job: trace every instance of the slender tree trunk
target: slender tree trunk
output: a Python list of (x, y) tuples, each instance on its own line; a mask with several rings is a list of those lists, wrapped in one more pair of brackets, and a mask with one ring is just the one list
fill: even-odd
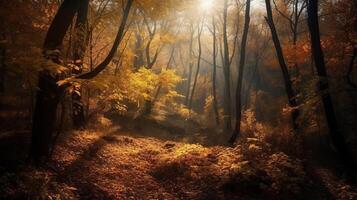
[[(72, 73), (75, 75), (81, 74), (83, 71), (83, 61), (87, 45), (88, 37), (87, 33), (88, 33), (87, 19), (89, 3), (89, 0), (82, 0), (78, 8), (77, 19), (75, 29), (76, 35), (75, 33), (74, 48), (73, 59), (75, 67), (72, 69)], [(84, 105), (82, 101), (82, 88), (80, 83), (76, 82), (73, 84), (72, 101), (72, 117), (73, 125), (75, 129), (81, 129), (85, 127)]]
[(336, 148), (345, 164), (348, 168), (350, 172), (355, 174), (356, 167), (357, 167), (350, 150), (346, 142), (343, 134), (338, 124), (333, 104), (332, 99), (329, 93), (329, 87), (327, 74), (324, 60), (324, 56), (321, 45), (320, 38), (320, 34), (318, 16), (318, 0), (308, 0), (308, 25), (310, 33), (311, 41), (312, 54), (315, 61), (315, 65), (319, 78), (319, 85), (318, 83), (319, 92), (321, 95), (323, 105), (331, 139), (333, 144)]
[(218, 108), (217, 94), (216, 89), (216, 83), (217, 65), (217, 43), (215, 18), (213, 14), (212, 16), (212, 22), (213, 30), (212, 34), (213, 42), (213, 60), (212, 79), (212, 85), (213, 103), (213, 107), (215, 115), (216, 124), (219, 125), (220, 123)]
[(250, 0), (247, 0), (246, 4), (245, 17), (244, 27), (242, 39), (241, 44), (240, 60), (239, 65), (238, 75), (238, 79), (236, 91), (236, 117), (235, 128), (232, 136), (229, 141), (232, 145), (234, 143), (237, 137), (240, 133), (241, 124), (242, 102), (242, 91), (243, 77), (245, 65), (246, 47), (249, 29), (250, 19)]
[(189, 68), (188, 77), (186, 93), (185, 100), (185, 104), (188, 108), (189, 104), (189, 101), (191, 85), (191, 82), (193, 70), (193, 57), (192, 59), (193, 51), (193, 44), (194, 34), (194, 30), (191, 30), (190, 42), (189, 47)]
[[(63, 91), (63, 89), (57, 86), (57, 82), (63, 78), (63, 73), (58, 73), (54, 75), (49, 70), (44, 70), (39, 73), (38, 87), (39, 89), (36, 96), (36, 103), (34, 113), (32, 131), (32, 143), (30, 151), (30, 156), (37, 162), (49, 156), (56, 120), (57, 106)], [(58, 64), (62, 64), (60, 57), (59, 49), (65, 35), (77, 11), (78, 0), (65, 0), (61, 5), (47, 33), (44, 45), (44, 56), (49, 59)]]
[(288, 103), (292, 110), (291, 114), (292, 116), (293, 127), (295, 130), (298, 128), (297, 119), (299, 115), (299, 110), (297, 109), (297, 105), (295, 92), (293, 89), (291, 80), (287, 65), (286, 65), (283, 53), (278, 35), (275, 26), (273, 18), (270, 0), (265, 0), (266, 4), (267, 17), (265, 18), (270, 28), (276, 52), (280, 66), (282, 71), (284, 82), (285, 87), (288, 98)]
[(201, 35), (203, 28), (203, 21), (201, 26), (202, 27), (198, 26), (198, 51), (197, 66), (195, 76), (191, 93), (190, 98), (188, 109), (192, 109), (192, 107), (193, 99), (197, 83), (199, 73), (201, 64), (202, 47), (201, 40)]
[(227, 25), (228, 5), (228, 0), (224, 0), (223, 24), (223, 38), (224, 62), (223, 66), (224, 74), (225, 92), (224, 99), (224, 117), (225, 127), (224, 127), (226, 131), (230, 131), (232, 130), (231, 113), (231, 98), (230, 77), (230, 60), (229, 51), (228, 40)]

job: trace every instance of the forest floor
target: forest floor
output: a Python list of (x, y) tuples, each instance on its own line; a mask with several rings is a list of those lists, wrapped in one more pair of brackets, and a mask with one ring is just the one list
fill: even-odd
[[(25, 155), (21, 156), (21, 149), (26, 150), (29, 146), (11, 138), (8, 134), (2, 134), (0, 148), (6, 147), (7, 152), (2, 151), (1, 156), (6, 155), (14, 162), (0, 163), (0, 199), (149, 199), (208, 199), (225, 199), (229, 200), (240, 199), (357, 199), (357, 189), (338, 177), (329, 168), (306, 166), (306, 162), (271, 149), (271, 145), (256, 138), (242, 138), (235, 147), (200, 144), (193, 142), (185, 136), (179, 138), (180, 132), (172, 139), (162, 136), (169, 133), (157, 133), (153, 132), (151, 137), (146, 133), (154, 130), (149, 130), (145, 127), (138, 128), (109, 124), (104, 127), (93, 127), (83, 131), (70, 131), (61, 135), (51, 160), (46, 166), (36, 168), (26, 163), (14, 159), (25, 159)], [(29, 138), (29, 132), (20, 132), (21, 138)], [(11, 151), (11, 147), (17, 151)]]

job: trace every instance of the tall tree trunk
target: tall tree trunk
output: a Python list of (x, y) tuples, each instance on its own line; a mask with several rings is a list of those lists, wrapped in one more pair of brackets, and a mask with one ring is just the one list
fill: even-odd
[[(87, 19), (89, 3), (89, 0), (82, 0), (78, 8), (77, 19), (75, 29), (76, 33), (75, 35), (73, 59), (75, 67), (72, 69), (72, 73), (75, 75), (81, 74), (83, 71), (83, 61), (87, 45), (88, 37), (87, 33), (88, 33)], [(85, 127), (84, 105), (82, 101), (82, 88), (80, 83), (76, 82), (73, 84), (72, 101), (72, 119), (74, 128), (81, 129)]]
[(229, 141), (232, 145), (234, 143), (237, 137), (240, 133), (241, 124), (242, 102), (242, 91), (243, 77), (245, 65), (246, 47), (249, 29), (250, 19), (250, 0), (247, 0), (246, 4), (245, 17), (244, 27), (241, 45), (240, 59), (238, 73), (238, 79), (236, 91), (236, 117), (235, 128), (232, 136)]
[(278, 58), (279, 64), (281, 68), (283, 76), (285, 88), (288, 98), (288, 103), (292, 110), (291, 114), (292, 116), (293, 127), (295, 130), (298, 128), (297, 119), (299, 115), (299, 110), (297, 109), (297, 105), (295, 92), (292, 87), (292, 84), (290, 76), (287, 65), (286, 65), (283, 53), (278, 35), (275, 26), (273, 18), (270, 0), (265, 0), (266, 5), (267, 17), (265, 17), (266, 20), (270, 28), (276, 52)]
[(190, 100), (188, 106), (189, 109), (193, 109), (192, 108), (193, 99), (197, 83), (199, 73), (201, 64), (202, 47), (201, 40), (201, 36), (203, 28), (203, 21), (201, 26), (198, 26), (198, 36), (197, 34), (198, 40), (198, 49), (197, 66), (195, 76), (191, 93), (190, 98)]
[(224, 117), (225, 127), (224, 127), (226, 131), (231, 131), (232, 129), (231, 114), (231, 98), (230, 77), (230, 60), (229, 51), (228, 40), (227, 25), (228, 5), (228, 0), (224, 0), (223, 24), (223, 36), (224, 64), (223, 63), (224, 77), (225, 86), (224, 88), (225, 90), (224, 95)]
[(187, 82), (187, 86), (185, 100), (185, 104), (188, 108), (189, 104), (189, 100), (190, 94), (191, 84), (193, 69), (193, 43), (194, 35), (194, 31), (192, 28), (190, 36), (189, 53), (189, 69)]
[(218, 108), (217, 94), (216, 89), (216, 85), (217, 59), (217, 43), (215, 18), (213, 14), (212, 16), (212, 23), (213, 29), (212, 33), (213, 43), (213, 60), (212, 79), (212, 85), (213, 103), (213, 107), (215, 115), (216, 124), (219, 125), (220, 123)]
[(319, 77), (319, 81), (318, 86), (321, 96), (326, 118), (330, 136), (333, 144), (336, 148), (345, 164), (348, 168), (350, 173), (356, 173), (355, 171), (357, 166), (354, 160), (351, 152), (346, 142), (343, 134), (338, 124), (333, 104), (332, 99), (329, 93), (329, 87), (327, 74), (324, 60), (324, 56), (321, 45), (320, 38), (320, 34), (318, 16), (318, 0), (308, 0), (308, 25), (310, 33), (311, 41), (312, 55), (314, 59), (317, 72)]
[[(57, 107), (61, 96), (63, 92), (63, 89), (57, 86), (57, 81), (63, 78), (64, 75), (60, 73), (53, 74), (48, 70), (44, 70), (39, 73), (38, 88), (34, 113), (32, 131), (32, 143), (30, 151), (30, 156), (37, 162), (49, 156), (56, 120)], [(74, 17), (77, 11), (79, 0), (64, 0), (59, 9), (47, 33), (44, 45), (44, 56), (49, 59), (58, 64), (62, 64), (59, 50), (66, 32)]]

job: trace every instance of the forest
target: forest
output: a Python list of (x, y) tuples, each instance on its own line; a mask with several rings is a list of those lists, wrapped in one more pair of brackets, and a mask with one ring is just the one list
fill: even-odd
[(328, 199), (351, 200), (357, 198), (357, 0), (0, 0), (0, 199), (9, 200), (122, 200), (242, 200)]

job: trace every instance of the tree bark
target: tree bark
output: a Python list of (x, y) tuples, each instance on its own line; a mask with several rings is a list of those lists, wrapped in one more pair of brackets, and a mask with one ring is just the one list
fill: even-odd
[(224, 90), (225, 88), (224, 99), (224, 117), (225, 127), (224, 127), (226, 131), (230, 131), (232, 130), (231, 117), (231, 98), (230, 77), (230, 65), (229, 48), (228, 44), (227, 25), (228, 5), (228, 0), (224, 0), (223, 24), (223, 44), (224, 56), (223, 54), (224, 63), (223, 67), (224, 71), (224, 81), (225, 85)]
[(324, 56), (321, 45), (320, 36), (319, 24), (318, 17), (318, 0), (308, 0), (308, 24), (311, 40), (312, 55), (315, 62), (315, 66), (319, 77), (318, 89), (321, 96), (326, 118), (330, 136), (333, 144), (337, 148), (338, 152), (349, 171), (351, 173), (355, 175), (356, 165), (351, 152), (346, 142), (343, 134), (338, 124), (333, 104), (332, 99), (329, 93), (329, 86), (327, 74), (324, 60)]
[(273, 18), (270, 0), (265, 0), (266, 5), (267, 17), (265, 17), (266, 20), (269, 26), (271, 31), (272, 37), (276, 51), (276, 54), (278, 58), (279, 64), (281, 68), (283, 76), (286, 93), (287, 93), (289, 106), (291, 107), (292, 111), (291, 113), (293, 126), (294, 130), (297, 130), (298, 126), (297, 119), (299, 115), (299, 110), (297, 109), (297, 105), (295, 92), (292, 87), (292, 84), (289, 72), (284, 57), (280, 42), (275, 26)]
[(250, 19), (250, 0), (247, 0), (246, 4), (245, 17), (244, 27), (241, 45), (240, 59), (238, 73), (238, 79), (236, 91), (236, 117), (235, 128), (232, 136), (229, 141), (229, 143), (233, 144), (240, 133), (241, 124), (242, 102), (242, 91), (243, 77), (245, 65), (246, 47), (249, 29)]

